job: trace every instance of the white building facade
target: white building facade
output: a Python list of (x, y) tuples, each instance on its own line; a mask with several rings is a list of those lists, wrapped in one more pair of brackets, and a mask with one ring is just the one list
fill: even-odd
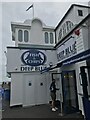
[[(11, 24), (12, 30), (12, 38), (15, 42), (15, 47), (7, 47), (7, 72), (11, 77), (11, 89), (10, 106), (18, 105), (27, 106), (41, 104), (45, 104), (49, 102), (51, 100), (49, 91), (49, 87), (53, 77), (54, 78), (56, 79), (57, 88), (58, 86), (61, 90), (57, 92), (57, 100), (59, 100), (64, 103), (64, 105), (67, 112), (67, 109), (71, 111), (71, 109), (76, 110), (81, 110), (83, 115), (83, 107), (82, 100), (83, 90), (82, 86), (80, 82), (80, 67), (82, 66), (86, 66), (88, 62), (87, 61), (82, 59), (84, 61), (76, 60), (77, 62), (76, 63), (74, 59), (72, 62), (70, 58), (71, 58), (89, 49), (90, 48), (89, 43), (88, 45), (89, 40), (87, 36), (89, 36), (87, 19), (90, 19), (88, 16), (90, 7), (86, 6), (78, 5), (73, 4), (59, 23), (55, 28), (48, 26), (45, 25), (40, 19), (36, 18), (32, 20), (27, 20), (23, 23), (16, 23), (12, 22)], [(88, 94), (90, 94), (90, 89), (88, 70), (86, 70), (88, 83)], [(48, 68), (55, 68), (52, 66), (57, 66), (56, 68), (49, 71), (48, 70)], [(44, 70), (47, 70), (49, 72), (40, 73)]]
[(15, 47), (7, 47), (7, 57), (8, 55), (7, 64), (7, 71), (11, 76), (11, 89), (10, 106), (19, 105), (27, 106), (31, 105), (44, 104), (49, 102), (50, 100), (49, 87), (51, 80), (51, 73), (41, 74), (41, 70), (46, 68), (55, 63), (57, 63), (56, 52), (54, 48), (55, 44), (55, 35), (54, 28), (46, 26), (42, 21), (37, 18), (34, 18), (32, 21), (28, 20), (21, 24), (22, 23), (11, 23), (12, 31), (12, 37), (14, 41), (15, 39)]
[[(89, 60), (88, 60), (86, 61), (85, 59), (81, 60), (84, 56), (84, 55), (85, 54), (81, 52), (83, 52), (89, 49), (89, 40), (88, 34), (90, 27), (88, 23), (89, 18), (90, 20), (89, 16), (87, 21), (86, 19), (85, 23), (84, 21), (80, 23), (81, 19), (85, 18), (87, 15), (88, 17), (88, 11), (86, 11), (90, 9), (90, 8), (84, 8), (81, 6), (74, 6), (72, 5), (68, 12), (67, 12), (65, 17), (62, 19), (58, 25), (55, 30), (56, 34), (56, 39), (58, 42), (58, 44), (56, 44), (57, 56), (58, 62), (58, 66), (61, 62), (62, 64), (62, 65), (59, 70), (60, 74), (61, 72), (63, 77), (61, 80), (62, 86), (61, 95), (62, 93), (63, 102), (65, 103), (66, 109), (67, 110), (74, 108), (78, 109), (82, 111), (82, 114), (84, 114), (83, 109), (82, 96), (83, 98), (83, 88), (81, 82), (81, 73), (80, 68), (81, 66), (89, 66)], [(90, 95), (90, 85), (89, 74), (88, 70), (85, 70), (87, 74), (87, 79), (88, 85), (87, 89), (88, 91), (88, 95)], [(82, 53), (83, 55), (81, 58), (80, 56), (82, 55), (79, 53)], [(88, 56), (90, 57), (90, 53)], [(87, 65), (87, 61), (88, 61), (88, 65)], [(76, 25), (77, 27), (75, 27)], [(78, 26), (77, 25), (78, 23)], [(88, 51), (89, 52), (90, 50)]]

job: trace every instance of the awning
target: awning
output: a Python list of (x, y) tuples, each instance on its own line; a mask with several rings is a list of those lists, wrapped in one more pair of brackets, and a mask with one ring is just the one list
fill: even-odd
[(71, 64), (85, 60), (90, 59), (90, 49), (87, 50), (78, 54), (74, 56), (69, 58), (70, 59), (66, 59), (66, 60), (62, 62), (62, 65), (67, 65)]
[(41, 74), (49, 71), (62, 66), (62, 63), (58, 63), (60, 64), (57, 64), (53, 66), (48, 67), (40, 71), (41, 73)]
[(76, 63), (77, 62), (79, 62), (85, 60), (90, 59), (90, 49), (87, 50), (78, 54), (63, 61), (56, 64), (56, 65), (49, 67), (46, 68), (41, 71), (41, 73), (48, 72), (48, 71), (62, 66)]

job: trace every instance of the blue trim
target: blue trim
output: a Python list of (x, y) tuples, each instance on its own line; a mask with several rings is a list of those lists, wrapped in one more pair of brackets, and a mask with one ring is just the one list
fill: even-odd
[(76, 55), (61, 62), (57, 63), (57, 64), (54, 68), (53, 66), (49, 67), (46, 68), (41, 71), (41, 73), (48, 72), (48, 71), (62, 66), (76, 63), (77, 62), (84, 61), (82, 60), (90, 59), (90, 49), (87, 50)]
[(47, 67), (39, 72), (41, 72), (42, 75), (42, 73), (47, 72), (52, 68), (50, 67)]
[(90, 49), (87, 50), (76, 55), (70, 58), (63, 61), (62, 63), (63, 65), (67, 65), (71, 64), (85, 60), (90, 58)]

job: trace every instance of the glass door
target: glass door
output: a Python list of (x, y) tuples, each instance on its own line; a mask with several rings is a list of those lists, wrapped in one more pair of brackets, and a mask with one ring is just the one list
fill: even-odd
[(63, 71), (62, 74), (62, 83), (63, 97), (63, 102), (64, 112), (69, 113), (73, 112), (78, 111), (78, 102), (77, 93), (76, 82), (75, 71)]

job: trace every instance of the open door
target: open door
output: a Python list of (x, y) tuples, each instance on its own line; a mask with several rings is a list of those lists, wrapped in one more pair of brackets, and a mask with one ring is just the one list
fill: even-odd
[(63, 97), (63, 104), (64, 112), (66, 113), (70, 113), (75, 112), (79, 110), (78, 104), (77, 91), (76, 84), (76, 80), (75, 71), (74, 70), (72, 71), (63, 71), (62, 74), (62, 83)]

